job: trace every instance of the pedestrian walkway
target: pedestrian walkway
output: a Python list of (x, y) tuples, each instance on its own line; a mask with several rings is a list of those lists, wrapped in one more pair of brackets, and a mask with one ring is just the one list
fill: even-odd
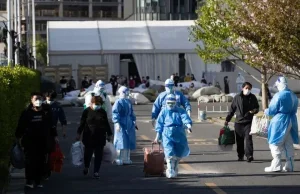
[[(179, 178), (171, 180), (161, 177), (144, 177), (143, 168), (143, 148), (151, 146), (151, 142), (155, 137), (155, 133), (150, 123), (138, 121), (137, 143), (138, 147), (136, 151), (132, 154), (133, 165), (125, 166), (118, 166), (106, 163), (102, 165), (100, 172), (100, 180), (92, 179), (92, 173), (88, 176), (83, 176), (82, 172), (82, 168), (76, 168), (71, 165), (70, 158), (70, 147), (75, 138), (78, 125), (77, 123), (81, 113), (74, 108), (65, 108), (67, 116), (70, 123), (67, 127), (67, 139), (60, 138), (60, 145), (66, 157), (62, 173), (54, 173), (50, 180), (45, 182), (43, 189), (38, 189), (25, 193), (54, 194), (112, 194), (137, 193), (154, 194), (168, 192), (174, 194), (185, 193), (194, 194), (251, 194), (255, 193), (259, 194), (300, 193), (300, 172), (298, 171), (291, 173), (274, 173), (268, 174), (264, 173), (264, 167), (270, 165), (271, 157), (269, 149), (266, 140), (261, 138), (254, 138), (254, 155), (255, 161), (251, 163), (237, 161), (235, 147), (226, 151), (219, 151), (217, 144), (217, 137), (221, 126), (207, 123), (199, 123), (193, 125), (193, 133), (188, 135), (189, 144), (191, 151), (191, 155), (180, 162)], [(8, 194), (19, 194), (23, 193), (24, 179), (24, 171), (14, 171), (11, 182)], [(300, 169), (300, 151), (296, 151), (295, 160), (295, 169)], [(136, 113), (138, 117), (143, 114), (137, 111)]]

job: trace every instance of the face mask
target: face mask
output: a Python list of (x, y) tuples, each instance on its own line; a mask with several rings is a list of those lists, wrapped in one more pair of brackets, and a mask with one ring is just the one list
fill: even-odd
[(36, 107), (40, 107), (42, 105), (42, 101), (41, 100), (37, 100), (32, 104)]
[(167, 87), (165, 87), (165, 89), (168, 93), (172, 93), (173, 91), (173, 87), (171, 86)]
[(284, 91), (282, 90), (286, 89), (286, 85), (284, 84), (277, 84), (277, 87), (278, 91)]
[(243, 89), (243, 94), (246, 96), (250, 94), (252, 92), (250, 90), (246, 89), (244, 91)]
[(95, 104), (92, 106), (94, 110), (98, 110), (102, 107), (99, 105), (95, 105)]
[(48, 100), (46, 100), (46, 101), (47, 104), (51, 104), (52, 101)]

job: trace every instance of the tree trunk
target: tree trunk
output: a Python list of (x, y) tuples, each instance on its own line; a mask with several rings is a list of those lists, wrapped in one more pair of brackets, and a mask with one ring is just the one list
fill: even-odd
[(267, 73), (266, 68), (263, 67), (262, 69), (261, 78), (262, 83), (261, 87), (262, 95), (262, 109), (264, 110), (268, 108), (268, 102), (267, 87)]

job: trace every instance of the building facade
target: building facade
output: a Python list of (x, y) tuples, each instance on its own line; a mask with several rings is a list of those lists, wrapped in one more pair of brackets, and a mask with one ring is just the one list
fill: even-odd
[[(66, 21), (105, 20), (125, 20), (133, 14), (133, 0), (35, 0), (36, 30), (36, 34), (42, 36), (40, 37), (46, 38), (47, 21)], [(27, 0), (22, 0), (22, 15), (25, 16), (27, 11)], [(26, 17), (23, 17), (23, 30), (26, 31)]]
[(197, 19), (197, 15), (196, 12), (198, 5), (197, 0), (136, 0), (135, 3), (135, 20), (193, 20)]

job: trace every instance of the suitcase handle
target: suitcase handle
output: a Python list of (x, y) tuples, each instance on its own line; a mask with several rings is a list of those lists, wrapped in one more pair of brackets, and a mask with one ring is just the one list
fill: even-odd
[(159, 142), (160, 143), (156, 143), (152, 142), (152, 151), (155, 149), (153, 149), (155, 144), (158, 144), (158, 151), (163, 151), (159, 148), (161, 148), (161, 143)]

